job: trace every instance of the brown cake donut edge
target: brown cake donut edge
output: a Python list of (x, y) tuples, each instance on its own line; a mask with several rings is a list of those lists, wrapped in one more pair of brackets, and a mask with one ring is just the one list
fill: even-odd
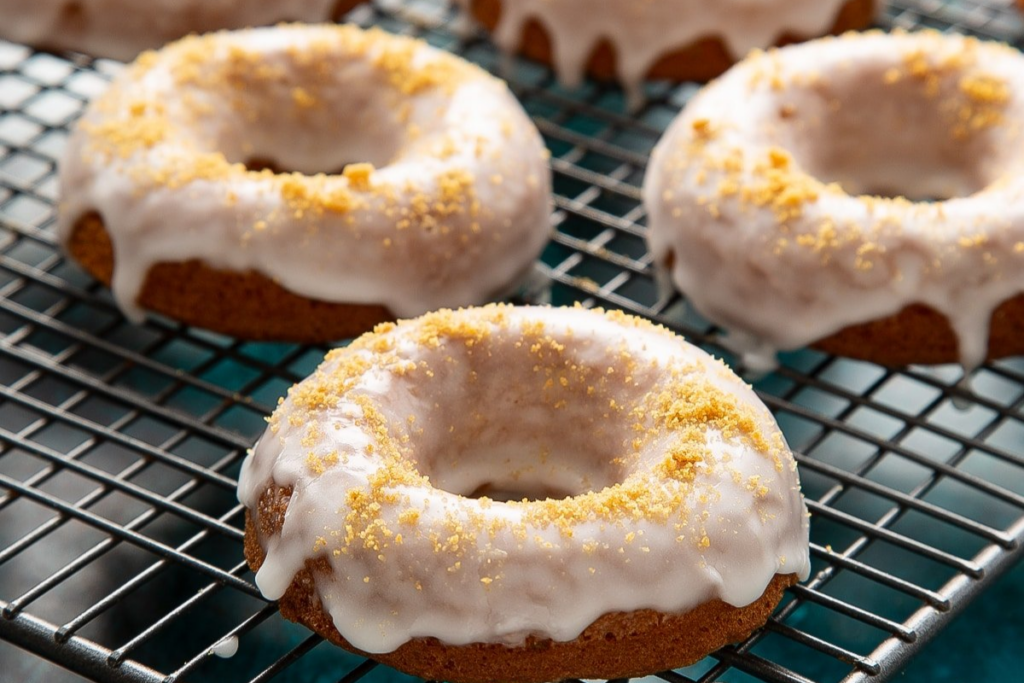
[[(958, 338), (944, 315), (923, 304), (914, 304), (891, 316), (847, 327), (813, 344), (813, 348), (833, 354), (893, 367), (917, 364), (960, 363)], [(994, 312), (989, 325), (988, 361), (1024, 353), (1024, 293), (1004, 301)]]
[[(151, 267), (137, 298), (137, 304), (144, 309), (165, 315), (186, 324), (245, 339), (321, 343), (354, 337), (372, 329), (376, 324), (396, 318), (383, 306), (327, 302), (304, 297), (287, 290), (263, 274), (255, 271), (241, 272), (212, 268), (197, 260), (159, 263)], [(103, 221), (96, 213), (84, 215), (75, 225), (65, 249), (94, 277), (109, 286), (112, 280), (114, 265), (113, 245)]]
[[(719, 37), (709, 36), (661, 57), (648, 71), (649, 78), (683, 81), (708, 81), (724, 73), (736, 61)], [(876, 13), (876, 0), (849, 0), (839, 11), (829, 33), (837, 34), (866, 27), (872, 23)], [(524, 26), (519, 49), (522, 54), (533, 60), (550, 65), (552, 61), (552, 46), (549, 32), (537, 21), (532, 19)], [(587, 72), (597, 79), (611, 81), (616, 79), (616, 61), (615, 48), (605, 39), (594, 46), (587, 64)], [(500, 20), (503, 0), (472, 0), (471, 13), (488, 31), (493, 31)], [(802, 36), (785, 33), (779, 37), (776, 47), (802, 41), (818, 36)]]
[[(928, 365), (960, 363), (958, 339), (947, 317), (934, 309), (923, 304), (913, 304), (892, 315), (874, 320), (848, 326), (809, 345), (810, 347), (833, 355), (870, 362), (887, 367), (898, 367), (916, 364)], [(986, 361), (1024, 354), (1024, 293), (1003, 301), (994, 311), (989, 324), (989, 343)], [(675, 256), (670, 254), (662, 266), (666, 273), (671, 273)]]
[[(313, 574), (331, 572), (326, 560), (308, 562), (278, 603), (283, 617), (306, 626), (335, 645), (428, 680), (445, 680), (454, 683), (542, 683), (570, 678), (607, 679), (636, 677), (691, 664), (727, 644), (741, 641), (766, 622), (781, 599), (786, 588), (798, 582), (797, 575), (775, 575), (758, 601), (739, 609), (716, 599), (683, 614), (667, 614), (648, 609), (625, 613), (608, 613), (592, 623), (575, 641), (559, 642), (531, 637), (520, 647), (484, 643), (461, 646), (447, 645), (433, 638), (416, 638), (390, 653), (370, 655), (351, 646), (337, 630), (331, 618), (324, 610), (314, 590)], [(258, 571), (266, 557), (260, 540), (280, 533), (291, 490), (270, 486), (260, 498), (257, 511), (246, 511), (245, 554), (251, 570)]]

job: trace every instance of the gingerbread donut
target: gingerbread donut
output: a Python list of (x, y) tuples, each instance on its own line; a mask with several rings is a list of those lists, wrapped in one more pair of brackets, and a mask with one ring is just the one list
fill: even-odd
[(677, 80), (707, 80), (719, 75), (749, 51), (863, 27), (871, 24), (881, 2), (874, 0), (745, 0), (605, 0), (596, 3), (590, 0), (459, 0), (460, 4), (489, 31), (500, 48), (507, 52), (519, 51), (533, 59), (553, 65), (561, 81), (573, 87), (579, 83), (585, 72), (603, 80), (619, 80), (636, 102), (643, 77)]
[(269, 25), (284, 21), (322, 22), (339, 19), (363, 0), (275, 0), (271, 2), (239, 0), (0, 0), (0, 38), (47, 49), (79, 51), (94, 56), (129, 61), (145, 50), (157, 48), (191, 33), (203, 33), (215, 30)]
[(503, 83), (466, 62), (414, 40), (351, 27), (290, 25), (189, 38), (138, 59), (88, 110), (71, 137), (60, 167), (61, 194), (59, 234), (69, 253), (98, 278), (110, 284), (121, 308), (138, 318), (144, 309), (239, 337), (317, 342), (355, 335), (395, 316), (414, 316), (443, 306), (480, 304), (517, 286), (549, 238), (550, 173), (541, 136)]
[(307, 625), (334, 643), (425, 678), (466, 683), (502, 680), (514, 683), (637, 676), (691, 663), (724, 644), (744, 638), (766, 620), (786, 587), (809, 574), (808, 526), (794, 461), (768, 410), (728, 368), (665, 329), (620, 313), (494, 305), (483, 308), (439, 312), (382, 328), (329, 355), (314, 375), (292, 388), (243, 466), (238, 495), (247, 508), (246, 555), (263, 595), (279, 600), (283, 616)]
[(971, 369), (986, 359), (1024, 353), (1024, 55), (1007, 46), (933, 32), (884, 34), (877, 32), (822, 40), (753, 56), (698, 94), (654, 150), (643, 190), (652, 256), (700, 312), (729, 331), (729, 341), (755, 365), (765, 365), (775, 351), (813, 344), (825, 350), (887, 365), (958, 362)]

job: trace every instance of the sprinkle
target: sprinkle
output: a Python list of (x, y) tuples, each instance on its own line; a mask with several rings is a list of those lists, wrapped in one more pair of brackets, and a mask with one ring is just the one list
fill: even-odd
[(369, 163), (356, 163), (347, 165), (343, 171), (344, 177), (348, 179), (350, 187), (355, 190), (362, 191), (369, 190), (371, 186), (370, 179), (375, 170), (374, 166)]
[[(491, 304), (468, 313), (445, 310), (430, 313), (417, 320), (383, 325), (346, 347), (330, 351), (326, 362), (306, 381), (296, 386), (271, 418), (272, 424), (318, 425), (327, 411), (349, 411), (361, 431), (372, 441), (373, 472), (339, 496), (339, 527), (317, 542), (318, 549), (348, 554), (361, 553), (385, 563), (393, 546), (420, 543), (445, 557), (447, 573), (461, 572), (466, 553), (483, 552), (477, 541), (503, 532), (550, 552), (574, 543), (589, 555), (616, 551), (580, 537), (582, 525), (648, 522), (676, 525), (680, 538), (699, 539), (696, 545), (706, 550), (711, 542), (697, 510), (720, 494), (699, 476), (727, 467), (708, 446), (710, 437), (758, 449), (779, 470), (787, 451), (779, 433), (765, 430), (756, 409), (742, 405), (703, 373), (703, 366), (669, 363), (658, 368), (657, 382), (649, 391), (620, 393), (623, 387), (633, 387), (645, 367), (626, 343), (612, 349), (603, 363), (582, 363), (589, 338), (554, 333), (537, 321), (520, 322), (507, 305)], [(513, 501), (501, 504), (516, 513), (508, 517), (441, 510), (426, 517), (404, 491), (432, 486), (412, 458), (408, 429), (431, 421), (428, 415), (403, 415), (400, 420), (382, 410), (379, 397), (360, 390), (359, 379), (367, 373), (388, 373), (407, 366), (409, 352), (419, 356), (413, 372), (424, 372), (434, 363), (457, 363), (471, 356), (486, 357), (498, 342), (509, 352), (503, 362), (536, 369), (537, 400), (583, 400), (615, 409), (615, 420), (625, 420), (631, 441), (610, 454), (609, 467), (627, 472), (621, 482), (566, 498)], [(322, 454), (323, 429), (303, 430), (311, 439), (305, 465), (317, 476), (339, 460), (337, 452)], [(620, 312), (596, 312), (618, 325), (676, 339), (671, 331)], [(649, 553), (642, 529), (626, 528), (621, 552)], [(763, 480), (752, 476), (747, 482), (756, 499), (769, 491)], [(634, 467), (641, 457), (657, 457), (653, 466)], [(500, 577), (492, 573), (479, 579), (486, 587)], [(481, 498), (478, 505), (484, 510), (497, 503)], [(659, 451), (641, 456), (642, 450), (653, 447)]]
[(297, 87), (292, 90), (292, 99), (299, 108), (311, 108), (316, 104), (317, 100), (305, 89), (301, 87)]

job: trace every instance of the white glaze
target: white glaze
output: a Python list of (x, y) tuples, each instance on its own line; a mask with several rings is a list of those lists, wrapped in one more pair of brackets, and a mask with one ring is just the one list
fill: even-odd
[[(708, 37), (719, 37), (735, 60), (741, 58), (753, 49), (771, 47), (787, 32), (809, 37), (822, 35), (832, 27), (839, 11), (849, 0), (599, 0), (503, 0), (499, 24), (493, 34), (494, 42), (505, 52), (515, 52), (519, 47), (525, 25), (531, 20), (537, 20), (551, 36), (554, 69), (560, 80), (571, 88), (581, 83), (590, 54), (603, 39), (615, 47), (617, 76), (635, 103), (639, 95), (640, 84), (651, 67), (663, 56)], [(458, 0), (467, 12), (476, 0)]]
[[(291, 25), (224, 33), (181, 41), (143, 58), (116, 80), (109, 91), (91, 106), (69, 140), (60, 168), (61, 198), (59, 236), (65, 242), (82, 215), (97, 210), (111, 236), (115, 252), (114, 294), (121, 308), (138, 317), (136, 297), (154, 263), (198, 259), (215, 268), (260, 271), (294, 293), (326, 301), (384, 305), (398, 316), (412, 316), (440, 307), (482, 303), (507, 288), (527, 271), (549, 237), (550, 175), (542, 139), (505, 84), (457, 58), (413, 40), (345, 27)], [(351, 161), (377, 164), (364, 187), (341, 175), (311, 175), (338, 169)], [(306, 176), (247, 172), (236, 163), (262, 157)], [(287, 198), (296, 187), (312, 187), (314, 207)], [(416, 86), (417, 79), (450, 72), (456, 74), (437, 86)], [(351, 207), (322, 211), (323, 200), (340, 194)], [(152, 127), (160, 138), (150, 146), (138, 143)], [(376, 65), (386, 55), (394, 57), (398, 72)], [(211, 163), (219, 169), (211, 181), (198, 172)], [(119, 135), (130, 136), (128, 150), (121, 149)]]
[(271, 2), (239, 0), (0, 0), (0, 38), (30, 45), (78, 51), (95, 56), (129, 61), (145, 50), (154, 49), (191, 33), (202, 33), (222, 29), (269, 25), (284, 21), (320, 22), (331, 20), (337, 0), (275, 0)]
[(239, 647), (239, 641), (237, 636), (229, 636), (219, 641), (211, 648), (210, 652), (214, 655), (221, 658), (229, 659), (233, 657), (237, 654)]
[[(849, 326), (889, 316), (916, 302), (926, 304), (948, 317), (959, 340), (961, 363), (971, 369), (985, 360), (990, 316), (997, 305), (1024, 290), (1024, 57), (1008, 47), (929, 32), (917, 34), (867, 34), (822, 40), (750, 58), (699, 94), (667, 132), (653, 153), (642, 193), (649, 216), (648, 244), (658, 265), (673, 256), (672, 280), (704, 316), (728, 329), (735, 346), (759, 356), (804, 346)], [(792, 166), (781, 189), (793, 189), (794, 213), (780, 218), (775, 205), (764, 202), (766, 164), (781, 152)], [(902, 193), (912, 197), (954, 197), (934, 204), (855, 195), (878, 191)], [(817, 198), (799, 197), (815, 175), (843, 186), (817, 184)], [(968, 96), (970, 84), (983, 84), (976, 96)], [(998, 101), (984, 101), (995, 91)]]
[[(242, 468), (238, 498), (253, 511), (268, 484), (293, 488), (280, 536), (259, 539), (268, 554), (256, 581), (267, 598), (279, 598), (308, 559), (326, 558), (333, 573), (316, 575), (314, 589), (345, 640), (369, 653), (389, 652), (415, 637), (435, 637), (452, 646), (487, 641), (519, 646), (529, 634), (568, 642), (604, 613), (648, 608), (681, 613), (716, 597), (739, 607), (758, 599), (775, 573), (809, 575), (807, 515), (792, 458), (768, 410), (726, 366), (662, 328), (586, 310), (491, 306), (429, 315), (333, 353), (312, 377), (292, 389)], [(770, 450), (702, 424), (701, 464), (692, 485), (657, 474), (689, 423), (675, 429), (643, 431), (658, 421), (649, 403), (664, 390), (690, 382), (738, 403)], [(518, 492), (600, 490), (621, 480), (656, 501), (670, 501), (666, 519), (631, 519), (625, 508), (612, 519), (572, 517), (568, 534), (533, 513), (546, 503), (507, 503), (463, 497), (486, 483)], [(387, 451), (369, 423), (365, 406), (372, 405), (393, 443), (434, 485), (388, 484), (373, 518), (403, 536), (401, 543), (377, 530), (378, 547), (344, 541), (352, 491), (366, 492)], [(311, 391), (345, 365), (367, 361), (333, 405), (310, 414), (302, 408)], [(398, 520), (409, 510), (420, 514), (412, 527)], [(333, 458), (337, 464), (314, 471), (309, 464)], [(451, 545), (458, 548), (438, 551), (432, 538)], [(555, 504), (559, 514), (577, 499)]]

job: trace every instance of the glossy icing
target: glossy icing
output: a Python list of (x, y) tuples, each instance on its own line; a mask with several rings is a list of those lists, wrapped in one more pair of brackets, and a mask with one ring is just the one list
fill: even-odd
[(985, 360), (990, 315), (1001, 302), (1024, 291), (1024, 56), (1012, 48), (955, 35), (872, 33), (831, 38), (753, 56), (701, 92), (672, 125), (654, 151), (643, 189), (649, 227), (649, 245), (657, 265), (671, 264), (671, 279), (701, 313), (729, 330), (732, 344), (760, 365), (777, 350), (802, 347), (851, 325), (887, 317), (914, 303), (924, 303), (948, 317), (959, 340), (961, 361), (969, 369)]
[[(243, 466), (238, 497), (254, 513), (268, 485), (292, 489), (281, 534), (259, 539), (267, 554), (256, 581), (267, 598), (279, 598), (308, 559), (324, 558), (333, 571), (315, 575), (315, 592), (347, 642), (368, 653), (390, 652), (413, 638), (434, 637), (450, 645), (491, 642), (520, 645), (529, 634), (568, 642), (604, 613), (648, 608), (682, 613), (716, 597), (739, 607), (758, 599), (775, 574), (809, 575), (808, 522), (793, 459), (769, 411), (727, 367), (668, 331), (630, 316), (584, 310), (492, 305), (484, 308), (440, 312), (380, 329), (331, 354), (311, 377), (292, 388)], [(523, 495), (561, 499), (521, 501)]]
[(221, 658), (229, 659), (233, 657), (237, 654), (239, 647), (239, 641), (237, 636), (229, 636), (219, 641), (211, 648), (210, 652), (214, 655)]
[(222, 29), (264, 26), (284, 21), (321, 22), (331, 20), (342, 4), (355, 4), (346, 0), (275, 0), (270, 3), (238, 0), (0, 0), (0, 37), (16, 42), (55, 49), (64, 49), (125, 61), (133, 60), (141, 51), (157, 48), (191, 33), (202, 33)]
[[(660, 57), (708, 37), (719, 37), (735, 59), (740, 59), (753, 49), (771, 47), (786, 32), (806, 36), (823, 35), (832, 27), (840, 10), (849, 0), (663, 0), (503, 0), (501, 16), (493, 36), (495, 43), (506, 52), (515, 52), (519, 47), (525, 25), (532, 19), (544, 26), (551, 38), (554, 68), (560, 80), (571, 87), (581, 83), (590, 54), (603, 39), (615, 47), (617, 76), (635, 101), (639, 96), (640, 84), (650, 68)], [(475, 0), (457, 0), (467, 11)]]
[[(440, 307), (482, 303), (510, 286), (529, 268), (549, 237), (550, 181), (546, 150), (538, 132), (504, 84), (466, 62), (413, 40), (350, 27), (290, 25), (189, 38), (144, 56), (117, 78), (108, 92), (92, 104), (72, 134), (61, 162), (60, 239), (67, 241), (77, 220), (92, 210), (101, 214), (115, 251), (114, 295), (123, 309), (137, 316), (136, 298), (150, 268), (157, 263), (198, 259), (215, 268), (260, 271), (294, 293), (321, 300), (383, 305), (399, 316), (413, 316)], [(248, 170), (241, 163), (268, 158), (291, 173)]]

